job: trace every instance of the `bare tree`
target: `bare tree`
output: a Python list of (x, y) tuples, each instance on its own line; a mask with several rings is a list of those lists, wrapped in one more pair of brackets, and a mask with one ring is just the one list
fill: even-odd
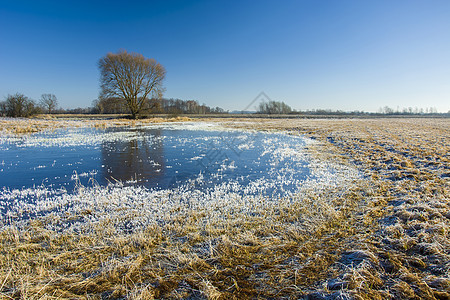
[(101, 74), (101, 93), (100, 97), (104, 98), (113, 97), (119, 97), (125, 102), (129, 109), (133, 118), (137, 118), (139, 113), (148, 101), (148, 97), (156, 99), (161, 98), (164, 90), (162, 85), (166, 72), (164, 67), (153, 59), (146, 58), (140, 54), (134, 53), (129, 53), (124, 50), (115, 54), (109, 53), (104, 57), (99, 60), (99, 67)]
[(39, 103), (43, 110), (50, 114), (57, 108), (58, 104), (58, 102), (56, 96), (53, 94), (42, 94)]

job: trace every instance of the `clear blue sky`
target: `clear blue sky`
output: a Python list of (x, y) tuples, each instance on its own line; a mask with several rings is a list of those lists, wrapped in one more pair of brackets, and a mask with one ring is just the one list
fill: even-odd
[(283, 101), (296, 109), (326, 108), (331, 109), (376, 111), (380, 106), (403, 107), (435, 107), (442, 112), (450, 111), (450, 1), (391, 1), (300, 0), (292, 1), (42, 1), (0, 0), (0, 100), (9, 94), (20, 92), (36, 100), (43, 93), (54, 93), (63, 108), (87, 107), (98, 97), (99, 85), (98, 60), (107, 53), (124, 49), (154, 58), (167, 68), (165, 98), (195, 99), (210, 106), (219, 106), (229, 110), (242, 109), (262, 91), (274, 100)]

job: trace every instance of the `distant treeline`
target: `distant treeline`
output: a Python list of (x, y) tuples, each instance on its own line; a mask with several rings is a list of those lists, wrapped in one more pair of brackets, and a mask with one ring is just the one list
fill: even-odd
[[(150, 99), (144, 103), (142, 110), (141, 110), (143, 114), (149, 113), (152, 114), (170, 114), (174, 115), (185, 114), (217, 114), (226, 113), (221, 107), (210, 107), (204, 104), (199, 104), (199, 101), (194, 100), (168, 99), (164, 98), (162, 99)], [(91, 109), (91, 113), (108, 114), (125, 114), (129, 113), (128, 107), (122, 99), (118, 98), (103, 98), (94, 101)]]
[(396, 109), (386, 106), (379, 108), (378, 113), (381, 114), (385, 114), (389, 115), (393, 114), (400, 115), (413, 115), (434, 114), (439, 114), (436, 108), (434, 107), (430, 107), (422, 108), (414, 107), (403, 108), (401, 109), (397, 107), (397, 109)]
[[(161, 99), (150, 99), (144, 103), (142, 110), (142, 114), (166, 114), (170, 115), (193, 114), (203, 115), (210, 114), (243, 114), (286, 115), (325, 116), (406, 116), (433, 116), (450, 117), (450, 110), (446, 113), (438, 113), (436, 108), (432, 107), (425, 108), (411, 107), (395, 109), (387, 106), (382, 107), (376, 112), (352, 111), (348, 111), (325, 109), (301, 110), (294, 110), (290, 106), (283, 102), (275, 101), (261, 102), (258, 106), (256, 111), (234, 111), (230, 112), (218, 107), (210, 107), (195, 100), (168, 99), (165, 98)], [(4, 101), (0, 101), (0, 116), (19, 117), (27, 117), (32, 115), (44, 113), (57, 114), (130, 114), (128, 107), (121, 98), (103, 98), (99, 100), (94, 100), (91, 107), (83, 108), (63, 109), (58, 107), (58, 101), (55, 95), (51, 94), (43, 94), (38, 102), (33, 100), (20, 93), (7, 96)]]
[[(256, 113), (263, 114), (278, 114), (301, 115), (320, 115), (355, 116), (362, 116), (366, 115), (370, 116), (383, 115), (427, 115), (431, 116), (435, 115), (444, 116), (450, 116), (450, 110), (446, 113), (438, 113), (437, 109), (433, 107), (423, 108), (414, 107), (414, 108), (411, 107), (399, 109), (400, 108), (394, 109), (387, 106), (379, 108), (378, 112), (374, 113), (373, 112), (355, 111), (348, 111), (325, 109), (301, 110), (294, 110), (288, 105), (283, 102), (275, 101), (270, 101), (266, 102), (261, 102)], [(251, 113), (250, 111), (245, 113)]]
[[(103, 98), (98, 100), (94, 100), (91, 107), (67, 109), (57, 107), (58, 102), (55, 96), (51, 94), (46, 94), (42, 95), (40, 101), (36, 101), (29, 98), (22, 94), (18, 93), (14, 95), (8, 95), (4, 101), (0, 102), (0, 116), (19, 117), (27, 117), (33, 115), (44, 113), (59, 114), (130, 114), (129, 108), (123, 100), (119, 98)], [(189, 114), (218, 114), (229, 113), (218, 107), (212, 107), (202, 104), (195, 100), (167, 99), (150, 99), (144, 103), (141, 114), (168, 114), (172, 115)]]
[(361, 116), (365, 115), (370, 116), (381, 116), (385, 115), (400, 116), (409, 116), (407, 115), (416, 116), (424, 115), (427, 116), (450, 116), (450, 110), (446, 113), (439, 113), (436, 108), (432, 107), (426, 108), (411, 107), (399, 109), (394, 109), (387, 106), (379, 108), (377, 112), (369, 112), (354, 110), (356, 111), (329, 110), (331, 109), (317, 109), (301, 111), (293, 111), (293, 114), (316, 115), (338, 115)]

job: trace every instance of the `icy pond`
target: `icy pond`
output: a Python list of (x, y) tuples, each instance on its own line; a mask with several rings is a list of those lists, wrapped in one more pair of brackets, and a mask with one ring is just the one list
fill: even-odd
[(60, 230), (80, 230), (107, 218), (113, 220), (116, 230), (130, 231), (157, 223), (166, 222), (177, 215), (184, 216), (190, 212), (205, 211), (206, 215), (215, 216), (262, 213), (270, 207), (289, 204), (300, 200), (307, 193), (314, 194), (330, 187), (344, 187), (361, 175), (353, 168), (315, 158), (309, 154), (306, 147), (316, 142), (302, 137), (279, 133), (233, 130), (206, 123), (172, 123), (131, 127), (95, 128), (91, 127), (62, 129), (26, 135), (0, 134), (0, 225), (14, 224), (24, 226), (29, 218), (42, 217), (50, 218), (49, 228)]
[(78, 183), (84, 186), (95, 184), (102, 185), (119, 182), (125, 185), (141, 185), (151, 189), (169, 189), (187, 182), (201, 189), (207, 188), (224, 181), (233, 181), (246, 187), (253, 182), (277, 182), (278, 184), (262, 184), (256, 192), (281, 194), (284, 190), (292, 190), (304, 180), (312, 176), (302, 149), (307, 141), (303, 138), (280, 134), (223, 130), (219, 130), (213, 126), (193, 124), (175, 125), (150, 126), (135, 128), (112, 128), (100, 129), (92, 128), (62, 129), (49, 133), (38, 133), (25, 136), (7, 137), (0, 140), (0, 187), (15, 189), (31, 188), (37, 186), (56, 189), (62, 187), (71, 192)]

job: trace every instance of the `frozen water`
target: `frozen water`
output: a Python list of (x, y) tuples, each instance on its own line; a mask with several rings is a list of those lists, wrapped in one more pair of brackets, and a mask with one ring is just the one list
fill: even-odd
[(258, 179), (270, 180), (284, 177), (283, 188), (290, 189), (310, 175), (307, 161), (302, 154), (305, 143), (303, 138), (284, 135), (253, 132), (214, 130), (214, 126), (189, 125), (165, 125), (134, 128), (119, 128), (97, 129), (88, 128), (64, 129), (49, 133), (39, 133), (28, 136), (19, 136), (4, 138), (0, 144), (2, 151), (0, 174), (0, 187), (15, 189), (43, 186), (53, 188), (65, 187), (69, 192), (77, 184), (89, 185), (89, 181), (103, 185), (118, 181), (127, 184), (138, 184), (150, 188), (171, 188), (202, 175), (202, 180), (196, 180), (200, 187), (210, 187), (223, 181), (238, 180), (240, 184), (247, 185)]
[[(145, 202), (149, 210), (164, 210), (160, 197), (165, 199), (168, 208), (178, 205), (200, 206), (225, 201), (235, 203), (229, 199), (238, 199), (238, 206), (248, 207), (248, 203), (266, 202), (293, 196), (303, 189), (339, 185), (344, 181), (359, 176), (355, 170), (315, 159), (306, 154), (305, 147), (314, 141), (301, 137), (278, 133), (267, 133), (248, 131), (228, 130), (209, 124), (169, 124), (99, 129), (89, 128), (63, 129), (48, 133), (40, 133), (24, 136), (4, 135), (0, 137), (0, 209), (3, 219), (13, 216), (23, 218), (58, 211), (63, 211), (93, 205), (99, 209), (108, 202), (118, 201), (122, 205), (131, 207), (135, 204)], [(87, 188), (80, 195), (80, 187)], [(168, 213), (157, 212), (155, 216)], [(113, 195), (122, 195), (118, 199)]]

